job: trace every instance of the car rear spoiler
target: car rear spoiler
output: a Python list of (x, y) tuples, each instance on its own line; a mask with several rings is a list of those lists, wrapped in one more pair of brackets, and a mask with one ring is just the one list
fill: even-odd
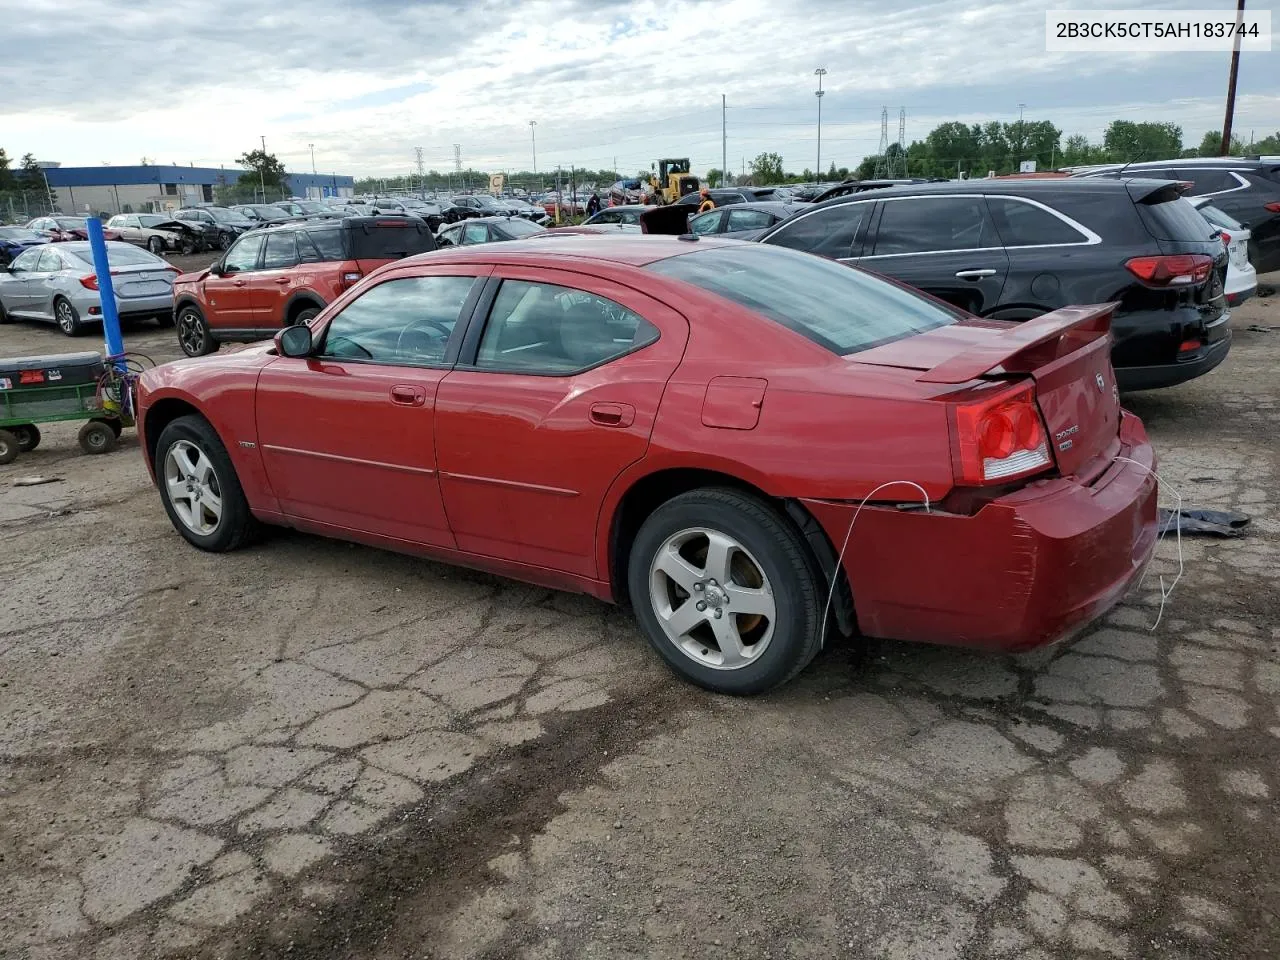
[(688, 233), (688, 222), (691, 214), (696, 213), (696, 207), (686, 204), (672, 204), (656, 207), (641, 214), (639, 218), (642, 234), (681, 235)]
[(1191, 181), (1143, 178), (1126, 180), (1126, 188), (1133, 202), (1149, 206), (1175, 200), (1187, 193), (1195, 185)]
[(917, 377), (920, 382), (951, 384), (964, 383), (999, 369), (1005, 373), (1028, 372), (1078, 349), (1087, 343), (1108, 336), (1114, 311), (1119, 305), (1118, 301), (1104, 304), (1066, 307), (1017, 324), (998, 335), (963, 351)]

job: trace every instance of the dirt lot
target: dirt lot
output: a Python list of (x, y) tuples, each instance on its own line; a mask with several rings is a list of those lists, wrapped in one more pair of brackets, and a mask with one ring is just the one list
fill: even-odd
[[(1127, 398), (1159, 445), (1166, 501), (1235, 508), (1254, 516), (1248, 536), (1235, 541), (1183, 540), (1184, 573), (1154, 629), (1161, 589), (1179, 568), (1175, 543), (1165, 541), (1148, 582), (1094, 632), (1045, 663), (894, 644), (831, 648), (797, 681), (769, 697), (743, 701), (712, 697), (683, 685), (661, 668), (625, 614), (594, 601), (285, 531), (239, 554), (211, 557), (190, 549), (170, 527), (129, 433), (109, 456), (80, 456), (71, 426), (48, 429), (44, 446), (0, 470), (0, 956), (7, 958), (321, 958), (524, 957), (1246, 958), (1274, 955), (1280, 942), (1280, 485), (1280, 298), (1238, 309), (1233, 352), (1218, 372), (1183, 387)], [(62, 352), (96, 343), (67, 341), (52, 327), (17, 325), (0, 329), (0, 355)], [(178, 355), (172, 330), (129, 331), (128, 345), (163, 361)], [(59, 478), (48, 486), (14, 487), (31, 474)]]

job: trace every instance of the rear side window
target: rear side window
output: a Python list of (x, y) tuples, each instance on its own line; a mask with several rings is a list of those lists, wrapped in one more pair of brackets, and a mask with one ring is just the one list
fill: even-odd
[(425, 222), (415, 218), (379, 220), (352, 225), (350, 230), (352, 259), (391, 260), (403, 258), (436, 249), (433, 237)]
[(297, 264), (298, 257), (294, 231), (284, 231), (270, 234), (267, 236), (263, 258), (263, 270), (291, 268)]
[(654, 272), (686, 282), (731, 301), (776, 322), (832, 352), (845, 355), (953, 323), (965, 315), (881, 278), (832, 261), (766, 245), (741, 244), (728, 248), (709, 249), (657, 261), (646, 268)]
[(755, 230), (768, 228), (776, 219), (770, 214), (764, 211), (742, 210), (736, 210), (728, 212), (727, 230), (733, 231), (742, 230)]
[(1178, 171), (1178, 176), (1182, 179), (1192, 182), (1191, 195), (1196, 196), (1212, 193), (1223, 192), (1241, 187), (1240, 181), (1228, 171), (1192, 168)]
[(987, 204), (999, 236), (1006, 247), (1017, 247), (1053, 244), (1087, 243), (1088, 238), (1056, 215), (1038, 206), (1018, 199), (1002, 197), (987, 197)]
[(1210, 241), (1214, 239), (1215, 230), (1192, 204), (1183, 197), (1153, 204), (1139, 203), (1135, 205), (1148, 231), (1156, 239), (1174, 241)]
[(325, 261), (340, 261), (348, 258), (344, 254), (341, 231), (338, 227), (330, 229), (306, 231), (304, 235), (308, 236), (318, 251), (320, 258)]
[(852, 246), (860, 225), (871, 210), (872, 203), (851, 203), (838, 205), (813, 212), (785, 223), (765, 239), (765, 243), (789, 248), (832, 258), (847, 258), (852, 256)]
[(974, 249), (998, 244), (983, 197), (932, 197), (885, 201), (872, 254), (878, 256)]
[(1243, 230), (1243, 225), (1212, 204), (1207, 203), (1197, 207), (1200, 214), (1211, 224), (1231, 232)]
[(557, 285), (505, 279), (495, 301), (479, 347), (476, 367), (513, 370), (535, 374), (564, 375), (585, 370), (657, 341), (659, 331), (643, 317), (613, 301), (594, 294)]

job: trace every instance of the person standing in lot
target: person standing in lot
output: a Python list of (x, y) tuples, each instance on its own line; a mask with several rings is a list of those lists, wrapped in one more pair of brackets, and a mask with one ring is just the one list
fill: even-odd
[(602, 204), (597, 192), (593, 192), (587, 204), (586, 212), (588, 216), (592, 216), (600, 211)]
[(716, 205), (714, 201), (711, 197), (708, 188), (704, 187), (700, 190), (700, 195), (702, 200), (698, 208), (698, 213), (702, 213), (710, 210), (715, 209)]

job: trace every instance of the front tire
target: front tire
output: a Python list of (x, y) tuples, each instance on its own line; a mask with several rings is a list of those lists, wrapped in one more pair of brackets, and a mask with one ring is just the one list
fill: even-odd
[(161, 238), (153, 236), (149, 238), (146, 243), (146, 247), (154, 256), (161, 256), (164, 249), (164, 243)]
[(86, 454), (97, 455), (107, 453), (114, 449), (117, 443), (117, 434), (107, 422), (100, 420), (93, 420), (84, 424), (78, 432), (78, 442), (81, 448)]
[(180, 347), (188, 357), (198, 357), (207, 355), (216, 351), (218, 346), (200, 309), (193, 304), (187, 304), (179, 309), (176, 324)]
[(765, 500), (735, 490), (709, 487), (677, 496), (654, 511), (642, 525), (632, 546), (628, 568), (628, 590), (639, 622), (658, 654), (682, 677), (706, 689), (736, 695), (760, 693), (790, 680), (811, 661), (821, 647), (825, 595), (822, 577), (799, 531)]
[(174, 419), (161, 433), (157, 443), (154, 468), (164, 507), (175, 529), (193, 546), (210, 552), (224, 552), (236, 549), (248, 542), (258, 529), (227, 451), (211, 425), (200, 416), (189, 415)]
[(70, 302), (64, 298), (59, 297), (54, 300), (54, 317), (59, 328), (67, 337), (75, 337), (81, 335), (83, 328), (78, 312)]
[(41, 441), (42, 435), (36, 424), (25, 424), (11, 427), (8, 431), (16, 437), (20, 452), (28, 452), (37, 448)]

